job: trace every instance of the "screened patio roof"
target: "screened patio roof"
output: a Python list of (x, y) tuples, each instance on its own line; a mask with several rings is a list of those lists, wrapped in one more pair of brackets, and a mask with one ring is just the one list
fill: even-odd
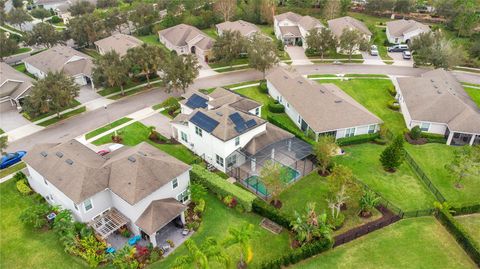
[(96, 233), (104, 239), (113, 233), (121, 227), (129, 222), (128, 218), (126, 217), (114, 208), (112, 208), (102, 214), (88, 224), (94, 229)]

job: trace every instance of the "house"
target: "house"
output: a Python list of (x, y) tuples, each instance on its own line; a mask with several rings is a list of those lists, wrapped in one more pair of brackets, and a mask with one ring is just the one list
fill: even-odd
[(69, 2), (70, 1), (60, 0), (35, 0), (34, 3), (37, 7), (43, 8), (47, 10), (51, 10), (49, 9), (55, 10), (56, 8)]
[(437, 134), (444, 135), (447, 140), (447, 145), (473, 145), (480, 144), (480, 110), (476, 105), (453, 75), (442, 69), (437, 69), (424, 73), (421, 77), (397, 78), (398, 85), (397, 90), (397, 97), (407, 128), (411, 129), (415, 126), (419, 126), (422, 131)]
[(132, 36), (120, 33), (116, 33), (106, 38), (99, 40), (94, 43), (99, 54), (103, 55), (110, 51), (114, 51), (118, 53), (122, 57), (126, 55), (128, 50), (135, 47), (140, 46), (144, 43), (142, 41)]
[(298, 14), (291, 12), (287, 12), (282, 14), (274, 16), (274, 31), (277, 38), (287, 45), (296, 45), (301, 44), (305, 48), (307, 47), (306, 42), (306, 37), (311, 29), (317, 28), (318, 29), (325, 27), (319, 20), (310, 16), (302, 16)]
[(222, 35), (224, 31), (239, 31), (241, 35), (247, 38), (252, 38), (255, 34), (260, 33), (261, 33), (261, 31), (255, 24), (241, 20), (238, 20), (233, 22), (227, 21), (222, 23), (216, 24), (216, 29), (219, 36), (221, 36)]
[(76, 140), (71, 140), (60, 144), (43, 144), (35, 145), (24, 158), (29, 174), (28, 180), (31, 187), (46, 199), (48, 203), (70, 210), (77, 221), (89, 224), (101, 238), (106, 239), (121, 227), (126, 225), (132, 233), (150, 241), (153, 245), (157, 245), (157, 236), (162, 232), (162, 228), (173, 222), (185, 222), (184, 215), (189, 198), (189, 166), (144, 142), (133, 147), (123, 147), (112, 152), (105, 156), (101, 156)]
[(27, 96), (33, 85), (34, 79), (15, 69), (9, 65), (4, 62), (0, 62), (0, 112), (6, 111), (14, 107), (20, 111), (21, 108), (22, 99)]
[(413, 20), (406, 20), (402, 19), (400, 20), (390, 21), (386, 23), (386, 35), (389, 42), (395, 44), (404, 43), (408, 43), (414, 38), (420, 34), (431, 31), (428, 25), (426, 25)]
[(186, 54), (190, 53), (198, 56), (200, 60), (207, 62), (210, 57), (211, 59), (211, 50), (215, 41), (207, 35), (195, 27), (188, 25), (184, 24), (181, 24), (162, 30), (158, 32), (159, 37), (159, 41), (163, 44), (170, 50), (176, 51), (178, 55)]
[(24, 59), (23, 61), (28, 72), (40, 79), (44, 78), (49, 72), (58, 72), (62, 71), (73, 78), (78, 85), (83, 86), (90, 84), (93, 90), (94, 88), (92, 77), (93, 62), (91, 57), (70, 47), (59, 45)]
[(362, 22), (356, 19), (349, 16), (333, 19), (328, 21), (328, 26), (337, 39), (339, 39), (345, 30), (355, 30), (359, 31), (368, 42), (371, 40), (372, 33), (370, 31), (366, 25)]
[(320, 135), (330, 135), (335, 137), (336, 139), (358, 135), (373, 133), (379, 131), (381, 120), (336, 86), (332, 84), (319, 84), (308, 79), (295, 72), (289, 71), (283, 68), (277, 68), (266, 76), (268, 91), (270, 96), (285, 106), (285, 112), (300, 129), (308, 134), (314, 134), (316, 140)]

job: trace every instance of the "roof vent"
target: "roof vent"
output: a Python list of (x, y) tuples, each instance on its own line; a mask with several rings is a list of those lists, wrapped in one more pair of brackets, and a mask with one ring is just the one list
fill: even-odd
[(147, 156), (147, 154), (142, 151), (138, 151), (139, 154), (143, 156)]
[(436, 89), (438, 89), (438, 86), (436, 85), (434, 85), (432, 86)]
[(343, 101), (341, 100), (336, 100), (333, 102), (337, 103), (341, 103)]
[(68, 159), (67, 158), (65, 162), (70, 165), (73, 165), (74, 162), (72, 161), (74, 160)]
[(217, 110), (216, 115), (220, 116), (224, 116), (223, 115), (219, 110), (218, 112)]
[(299, 84), (303, 84), (303, 82), (302, 81), (298, 81)]
[(439, 90), (437, 90), (437, 94), (441, 94), (442, 92)]
[(56, 152), (56, 156), (60, 158), (64, 157), (63, 156), (63, 153), (61, 152)]
[(130, 156), (129, 155), (128, 160), (133, 163), (137, 161), (136, 160), (134, 156)]
[(47, 152), (43, 151), (39, 154), (41, 154), (41, 156), (46, 157), (48, 156)]
[(289, 78), (285, 75), (284, 74), (284, 79), (288, 79)]
[(434, 82), (433, 78), (432, 80), (431, 78), (431, 82)]

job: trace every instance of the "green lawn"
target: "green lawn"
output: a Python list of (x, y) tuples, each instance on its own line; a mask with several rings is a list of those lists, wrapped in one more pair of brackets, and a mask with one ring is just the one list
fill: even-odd
[(301, 269), (310, 269), (335, 268), (339, 269), (354, 268), (378, 268), (401, 269), (418, 268), (455, 269), (478, 268), (443, 226), (432, 217), (422, 217), (403, 220), (367, 235), (291, 267)]
[[(348, 55), (335, 52), (330, 52), (324, 55), (324, 60), (333, 59), (347, 59), (347, 61), (349, 57)], [(351, 58), (353, 60), (359, 60), (363, 59), (363, 56), (360, 54), (353, 54)], [(317, 60), (321, 60), (321, 56), (308, 56), (309, 59)]]
[(2, 178), (6, 176), (16, 172), (26, 167), (26, 164), (23, 162), (21, 162), (14, 165), (4, 169), (0, 170), (0, 178)]
[(101, 55), (94, 49), (87, 48), (84, 48), (80, 49), (81, 52), (86, 54), (91, 57), (95, 59), (100, 57)]
[(0, 184), (0, 226), (2, 233), (0, 240), (0, 268), (20, 269), (27, 268), (43, 268), (47, 269), (66, 268), (72, 269), (79, 268), (88, 268), (81, 260), (73, 257), (66, 253), (63, 249), (56, 234), (52, 231), (38, 231), (24, 226), (19, 219), (19, 214), (34, 203), (29, 197), (21, 196), (16, 189), (14, 180), (8, 180), (7, 182)]
[(387, 106), (388, 101), (394, 99), (389, 93), (387, 89), (389, 87), (393, 87), (391, 80), (381, 79), (352, 79), (347, 81), (335, 80), (326, 80), (318, 80), (317, 83), (331, 83), (335, 84), (361, 104), (384, 121), (384, 125), (395, 134), (400, 134), (406, 128), (402, 114), (396, 111), (391, 110)]
[[(248, 64), (248, 58), (244, 57), (246, 58), (238, 58), (233, 61), (231, 65), (232, 65), (232, 66), (239, 65)], [(227, 67), (231, 66), (229, 65), (224, 64), (226, 63), (215, 62), (210, 62), (208, 65), (212, 68)], [(222, 70), (218, 70), (219, 72), (224, 71)], [(243, 66), (242, 68), (244, 68)]]
[(170, 50), (161, 43), (160, 43), (158, 38), (159, 38), (157, 34), (150, 34), (152, 35), (140, 36), (136, 36), (136, 38), (137, 38), (148, 44), (157, 46), (161, 47), (164, 52), (169, 53), (170, 53)]
[[(252, 241), (253, 259), (248, 268), (259, 268), (259, 264), (263, 261), (282, 255), (290, 251), (289, 242), (289, 234), (285, 231), (278, 236), (260, 227), (259, 224), (262, 218), (256, 215), (249, 213), (240, 213), (234, 209), (230, 209), (224, 205), (214, 196), (210, 194), (205, 197), (206, 203), (206, 210), (205, 210), (202, 223), (198, 231), (190, 237), (199, 245), (208, 237), (214, 237), (218, 242), (222, 242), (228, 237), (228, 229), (231, 227), (237, 227), (246, 222), (255, 225), (255, 234)], [(183, 244), (164, 260), (147, 267), (150, 268), (171, 268), (172, 265), (176, 258), (188, 252)], [(239, 257), (237, 247), (233, 247), (226, 250), (232, 259), (231, 268), (236, 268), (236, 263)], [(212, 264), (210, 268), (220, 268), (218, 264)]]
[(15, 65), (14, 68), (18, 71), (23, 73), (34, 79), (37, 79), (34, 75), (27, 72), (26, 68), (24, 63), (20, 63), (22, 64)]
[(210, 37), (216, 40), (218, 37), (216, 30), (217, 29), (212, 28), (209, 28), (201, 30)]
[(82, 113), (86, 111), (86, 107), (84, 106), (66, 113), (61, 115), (60, 118), (56, 117), (50, 119), (40, 123), (38, 125), (45, 127), (56, 123), (60, 121), (64, 120)]
[[(326, 200), (328, 197), (328, 190), (327, 179), (318, 175), (317, 171), (313, 171), (312, 173), (302, 178), (280, 194), (279, 198), (283, 203), (281, 211), (289, 215), (294, 216), (295, 211), (303, 213), (308, 202), (316, 202), (316, 209), (318, 213), (330, 211)], [(379, 212), (375, 210), (375, 215), (368, 219), (363, 219), (358, 216), (359, 210), (358, 201), (360, 198), (360, 194), (348, 199), (347, 206), (347, 210), (342, 212), (346, 216), (344, 226), (335, 232), (335, 234), (340, 234), (354, 227), (373, 220), (381, 216)]]
[(87, 140), (98, 135), (116, 127), (125, 123), (132, 120), (131, 118), (125, 117), (123, 118), (122, 118), (110, 123), (109, 124), (99, 128), (86, 134), (85, 137)]
[(14, 52), (10, 54), (2, 55), (0, 56), (4, 57), (18, 54), (25, 53), (31, 51), (31, 49), (26, 47), (21, 47), (19, 48)]
[[(50, 112), (43, 114), (40, 115), (36, 117), (32, 117), (25, 112), (21, 114), (23, 116), (30, 121), (34, 122), (47, 117), (55, 114), (55, 112)], [(73, 108), (78, 106), (82, 104), (81, 103), (74, 99), (71, 105), (70, 106), (65, 109), (68, 109)]]
[(382, 195), (386, 199), (404, 211), (428, 209), (433, 207), (434, 197), (416, 176), (408, 164), (404, 162), (395, 173), (386, 172), (380, 164), (379, 157), (385, 146), (370, 144), (362, 144), (354, 146), (344, 147), (345, 155), (335, 157), (335, 163), (341, 164), (351, 168), (355, 176), (360, 180)]
[(275, 42), (277, 39), (275, 35), (274, 30), (272, 25), (261, 25), (257, 24), (256, 26), (260, 29), (262, 33), (272, 38)]
[(479, 108), (480, 108), (480, 89), (471, 88), (467, 87), (464, 87), (465, 90), (473, 101), (476, 103)]
[(460, 216), (456, 216), (455, 219), (462, 224), (463, 228), (466, 230), (476, 243), (476, 244), (480, 246), (480, 213), (476, 213), (478, 214), (473, 214)]
[(474, 176), (467, 178), (462, 182), (463, 188), (459, 189), (454, 186), (454, 176), (445, 169), (445, 165), (451, 163), (454, 157), (454, 151), (459, 148), (443, 144), (431, 143), (426, 145), (416, 146), (408, 144), (406, 146), (407, 150), (441, 193), (445, 196), (449, 204), (457, 207), (463, 205), (476, 204), (480, 204), (480, 180)]

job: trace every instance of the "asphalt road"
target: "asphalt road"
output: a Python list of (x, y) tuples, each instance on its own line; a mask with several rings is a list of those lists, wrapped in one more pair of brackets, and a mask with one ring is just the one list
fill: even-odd
[[(101, 108), (83, 114), (55, 125), (48, 127), (41, 131), (13, 142), (8, 146), (8, 151), (25, 150), (29, 150), (34, 144), (41, 143), (56, 143), (66, 141), (94, 129), (139, 110), (160, 103), (168, 97), (172, 95), (179, 95), (179, 92), (168, 94), (161, 88), (156, 88), (149, 91), (125, 98), (110, 105), (107, 109)], [(401, 76), (418, 76), (427, 71), (427, 69), (385, 65), (381, 66), (350, 64), (342, 65), (317, 65), (295, 66), (296, 70), (303, 74), (331, 74), (344, 73), (367, 74), (381, 74)], [(252, 70), (243, 70), (197, 79), (189, 89), (208, 88), (262, 79), (263, 77), (260, 72)], [(480, 84), (480, 75), (458, 72), (454, 72), (455, 76), (462, 82), (466, 82)]]

